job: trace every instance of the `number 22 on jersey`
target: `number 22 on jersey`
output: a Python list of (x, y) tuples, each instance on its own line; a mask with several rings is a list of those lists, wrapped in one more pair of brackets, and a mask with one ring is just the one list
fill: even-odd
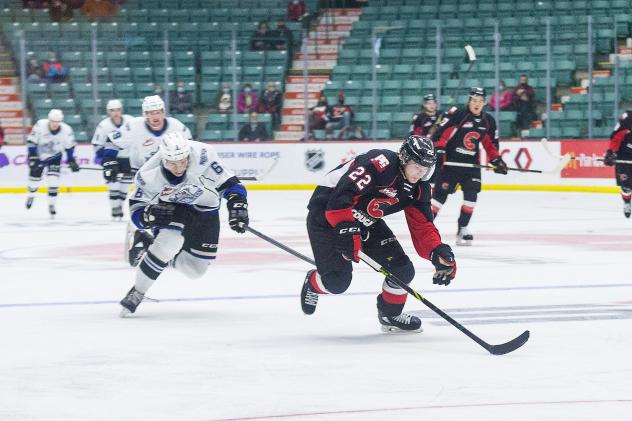
[(359, 190), (363, 190), (371, 181), (371, 175), (367, 173), (363, 166), (359, 166), (347, 176), (353, 181), (354, 181)]

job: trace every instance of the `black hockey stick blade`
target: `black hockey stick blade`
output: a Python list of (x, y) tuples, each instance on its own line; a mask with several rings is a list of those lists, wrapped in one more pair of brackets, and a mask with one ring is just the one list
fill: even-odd
[(524, 345), (530, 337), (530, 331), (526, 329), (522, 334), (515, 338), (503, 344), (493, 345), (487, 348), (490, 353), (494, 355), (502, 355), (510, 353)]
[(253, 176), (238, 176), (239, 180), (242, 181), (258, 181), (257, 177)]

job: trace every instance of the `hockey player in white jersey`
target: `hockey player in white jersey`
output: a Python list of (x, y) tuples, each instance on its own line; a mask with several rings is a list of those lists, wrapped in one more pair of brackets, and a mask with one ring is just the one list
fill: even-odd
[(73, 129), (67, 124), (63, 122), (63, 112), (58, 109), (51, 109), (48, 114), (48, 118), (38, 120), (33, 127), (31, 132), (27, 139), (29, 172), (28, 194), (25, 208), (30, 209), (32, 205), (45, 167), (48, 181), (49, 212), (52, 218), (56, 213), (55, 204), (59, 186), (59, 180), (62, 154), (65, 150), (67, 162), (72, 171), (76, 172), (81, 169), (74, 158), (74, 148), (76, 144)]
[[(188, 128), (177, 119), (170, 117), (165, 117), (165, 104), (158, 95), (144, 97), (142, 105), (143, 117), (136, 117), (125, 123), (118, 129), (110, 133), (104, 146), (103, 161), (103, 173), (106, 181), (115, 182), (122, 169), (119, 165), (118, 154), (127, 149), (129, 155), (129, 161), (132, 173), (136, 172), (149, 158), (157, 152), (162, 136), (171, 133), (182, 133), (187, 140), (192, 137)], [(143, 249), (147, 247), (151, 239), (143, 230), (133, 230), (131, 226), (128, 235), (128, 260), (131, 266), (136, 266), (140, 259)]]
[[(133, 176), (129, 160), (129, 153), (127, 149), (119, 151), (116, 158), (118, 165), (118, 174), (115, 181), (107, 181), (112, 218), (117, 219), (121, 219), (123, 215), (122, 205), (126, 198), (133, 180)], [(114, 131), (120, 129), (125, 123), (130, 122), (133, 118), (131, 115), (123, 114), (123, 106), (121, 101), (117, 99), (112, 99), (106, 104), (106, 109), (109, 116), (101, 121), (96, 128), (91, 142), (94, 147), (95, 154), (97, 162), (102, 162), (103, 158), (104, 148), (108, 135)]]
[(220, 227), (219, 212), (222, 197), (227, 199), (230, 228), (242, 234), (249, 222), (247, 208), (246, 189), (232, 173), (224, 167), (213, 147), (200, 142), (190, 141), (180, 132), (164, 135), (160, 142), (159, 152), (143, 165), (135, 176), (135, 190), (129, 201), (131, 219), (136, 226), (143, 229), (152, 229), (156, 235), (136, 270), (135, 284), (120, 303), (123, 308), (121, 312), (122, 318), (135, 312), (147, 291), (166, 267), (170, 266), (191, 278), (198, 278), (205, 274), (209, 264), (216, 257)]

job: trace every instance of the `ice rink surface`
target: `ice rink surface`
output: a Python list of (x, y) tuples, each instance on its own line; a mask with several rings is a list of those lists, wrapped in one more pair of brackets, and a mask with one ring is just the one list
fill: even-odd
[[(223, 212), (219, 256), (203, 279), (193, 281), (167, 270), (147, 295), (159, 302), (143, 302), (132, 319), (120, 319), (118, 303), (133, 283), (134, 271), (122, 260), (125, 223), (109, 221), (106, 193), (60, 194), (57, 216), (52, 222), (47, 215), (46, 197), (40, 194), (30, 212), (24, 209), (25, 195), (0, 195), (0, 420), (325, 420), (573, 420), (632, 420), (632, 220), (624, 219), (619, 196), (576, 193), (483, 192), (470, 226), (476, 240), (471, 248), (456, 248), (458, 278), (448, 287), (432, 286), (432, 264), (415, 256), (402, 214), (387, 218), (418, 270), (412, 287), (490, 343), (502, 343), (529, 329), (532, 337), (519, 351), (494, 357), (412, 297), (405, 308), (423, 317), (425, 332), (417, 335), (383, 334), (379, 328), (374, 303), (383, 279), (366, 266), (356, 264), (353, 283), (346, 295), (322, 297), (313, 317), (301, 314), (299, 292), (308, 265), (250, 234), (239, 235), (229, 230)], [(252, 191), (249, 198), (252, 227), (310, 255), (304, 221), (309, 192)], [(436, 221), (445, 241), (454, 246), (460, 195), (451, 197)]]

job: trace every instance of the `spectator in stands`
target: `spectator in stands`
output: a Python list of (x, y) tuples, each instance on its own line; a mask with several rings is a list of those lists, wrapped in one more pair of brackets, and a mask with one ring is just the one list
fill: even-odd
[(283, 99), (282, 94), (278, 91), (276, 82), (269, 82), (267, 87), (259, 98), (257, 109), (258, 113), (270, 113), (272, 116), (272, 122), (273, 128), (276, 128), (280, 122), (281, 111)]
[(49, 7), (48, 5), (50, 19), (54, 22), (67, 21), (72, 19), (74, 14), (72, 8), (66, 1), (62, 0), (50, 0)]
[(116, 16), (118, 9), (117, 5), (111, 0), (86, 0), (81, 8), (81, 12), (85, 15), (94, 18), (104, 18)]
[(165, 93), (160, 83), (155, 83), (154, 86), (154, 95), (156, 95), (160, 96), (161, 99), (165, 100), (165, 96), (164, 98)]
[(353, 112), (350, 106), (345, 104), (345, 96), (344, 91), (340, 90), (337, 96), (338, 101), (337, 104), (329, 108), (328, 119), (329, 120), (325, 127), (327, 140), (331, 140), (333, 137), (333, 130), (340, 130), (339, 138), (347, 140), (349, 137), (349, 130), (351, 126), (351, 122), (353, 117)]
[(50, 51), (48, 54), (47, 62), (42, 65), (42, 69), (44, 76), (46, 80), (52, 83), (60, 83), (65, 81), (67, 74), (67, 72), (62, 62), (58, 59), (56, 54)]
[(240, 93), (238, 97), (237, 108), (239, 113), (250, 113), (256, 111), (257, 101), (257, 95), (250, 84), (246, 83)]
[(274, 45), (277, 50), (290, 50), (291, 52), (294, 43), (294, 39), (291, 30), (286, 26), (285, 22), (281, 17), (277, 21), (277, 26), (275, 31), (272, 31), (272, 35), (274, 38)]
[(328, 104), (328, 100), (324, 93), (321, 90), (320, 96), (318, 102), (315, 106), (310, 108), (308, 112), (309, 124), (310, 134), (309, 132), (310, 139), (314, 139), (314, 134), (313, 130), (321, 130), (325, 128), (329, 120), (328, 115), (330, 108)]
[(294, 0), (289, 2), (287, 6), (287, 19), (291, 21), (299, 21), (303, 18), (306, 13), (306, 9), (305, 4), (303, 0)]
[(224, 83), (222, 87), (221, 91), (218, 92), (215, 102), (215, 107), (218, 112), (223, 114), (229, 112), (232, 108), (233, 100), (232, 91), (230, 83)]
[(513, 95), (512, 91), (508, 90), (504, 81), (501, 80), (499, 86), (498, 91), (498, 95), (492, 93), (490, 100), (490, 107), (493, 111), (498, 107), (502, 111), (509, 111), (513, 109)]
[(268, 135), (265, 126), (265, 124), (258, 122), (258, 116), (257, 112), (250, 112), (249, 122), (240, 129), (238, 137), (240, 141), (253, 141), (257, 142), (268, 139)]
[(273, 39), (271, 39), (274, 35), (269, 29), (267, 21), (259, 22), (257, 31), (254, 32), (251, 38), (251, 49), (257, 51), (271, 50), (275, 47)]
[(519, 84), (513, 89), (513, 102), (514, 110), (517, 112), (515, 126), (516, 130), (521, 130), (528, 129), (533, 121), (536, 119), (536, 112), (535, 91), (528, 83), (528, 75), (522, 74), (519, 80)]
[(27, 66), (27, 78), (28, 82), (37, 83), (41, 83), (43, 80), (44, 74), (41, 66), (36, 57), (30, 57)]
[(40, 9), (48, 7), (49, 0), (23, 0), (22, 5), (23, 3), (23, 8), (36, 9)]
[(181, 81), (177, 83), (175, 92), (171, 93), (169, 102), (170, 106), (170, 110), (172, 114), (187, 114), (192, 113), (193, 109), (193, 102), (191, 94), (186, 90), (185, 82)]

